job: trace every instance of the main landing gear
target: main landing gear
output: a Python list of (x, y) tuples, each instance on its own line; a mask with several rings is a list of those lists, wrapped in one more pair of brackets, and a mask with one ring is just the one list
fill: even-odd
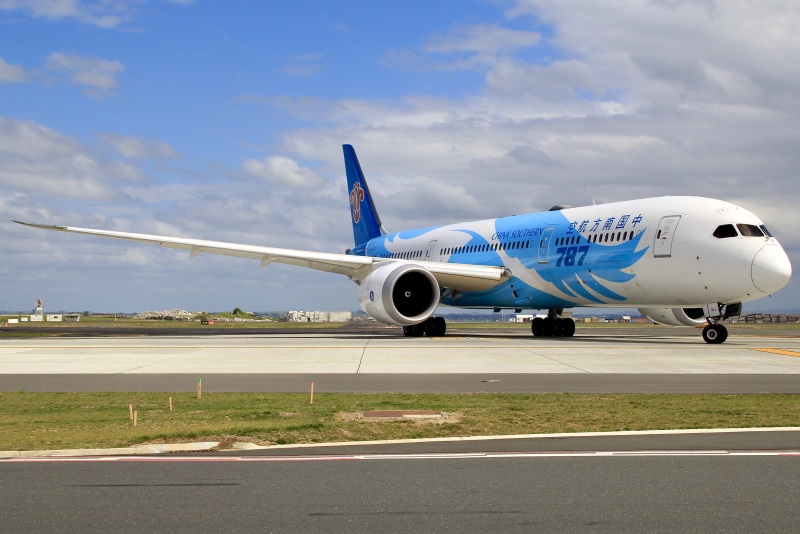
[(550, 309), (546, 318), (536, 317), (532, 320), (531, 329), (534, 337), (572, 337), (575, 333), (575, 321), (571, 318), (562, 318), (557, 316), (564, 311), (561, 309)]
[(431, 317), (422, 323), (415, 325), (403, 326), (403, 332), (406, 337), (421, 337), (424, 335), (430, 337), (441, 337), (445, 335), (446, 329), (446, 320), (442, 317)]

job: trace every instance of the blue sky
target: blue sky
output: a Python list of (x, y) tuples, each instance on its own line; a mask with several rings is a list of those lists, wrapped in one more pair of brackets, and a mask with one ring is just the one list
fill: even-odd
[[(764, 219), (797, 263), (800, 241), (793, 231), (800, 223), (794, 204), (800, 193), (800, 72), (798, 68), (800, 7), (778, 0), (753, 6), (711, 1), (668, 2), (552, 0), (361, 2), (0, 0), (0, 212), (10, 219), (339, 252), (351, 246), (340, 144), (354, 144), (387, 228), (401, 229), (546, 209), (553, 204), (582, 204), (650, 196), (690, 194), (721, 198), (746, 206)], [(195, 259), (159, 248), (40, 233), (2, 222), (0, 309), (27, 309), (40, 297), (47, 308), (64, 310), (133, 311), (166, 309), (215, 310), (356, 309), (355, 289), (347, 279), (277, 265), (261, 271), (256, 262), (201, 256)], [(795, 309), (800, 286), (794, 283), (773, 298), (748, 305), (754, 309)]]

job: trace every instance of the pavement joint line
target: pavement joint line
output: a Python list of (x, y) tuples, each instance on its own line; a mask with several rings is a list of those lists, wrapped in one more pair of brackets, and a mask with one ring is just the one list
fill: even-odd
[(161, 360), (152, 362), (128, 369), (119, 372), (120, 374), (131, 373), (135, 373), (143, 369), (162, 364), (169, 361), (182, 358), (189, 356), (198, 352), (198, 350), (195, 350), (190, 353), (177, 354), (170, 356), (166, 357)]
[(355, 372), (357, 374), (359, 373), (368, 347), (371, 340), (367, 340), (367, 343), (364, 344), (357, 368)]
[[(523, 439), (576, 438), (592, 437), (668, 435), (773, 432), (800, 432), (800, 427), (756, 427), (752, 428), (689, 429), (632, 431), (535, 434), (455, 437), (364, 441), (276, 445), (262, 446), (246, 442), (239, 442), (226, 451), (305, 449), (331, 447), (432, 443), (478, 441), (490, 441)], [(0, 461), (27, 458), (70, 458), (92, 456), (145, 455), (187, 452), (204, 452), (212, 450), (219, 446), (221, 442), (197, 442), (193, 443), (137, 445), (129, 447), (102, 449), (76, 449), (17, 451), (0, 451)]]

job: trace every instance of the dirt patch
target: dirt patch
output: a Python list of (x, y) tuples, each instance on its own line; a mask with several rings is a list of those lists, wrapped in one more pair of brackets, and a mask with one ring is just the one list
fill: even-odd
[(352, 412), (340, 412), (336, 414), (336, 419), (340, 421), (376, 422), (399, 421), (412, 421), (419, 424), (429, 424), (456, 423), (460, 421), (462, 416), (460, 413), (435, 411), (431, 410), (376, 410), (374, 411)]

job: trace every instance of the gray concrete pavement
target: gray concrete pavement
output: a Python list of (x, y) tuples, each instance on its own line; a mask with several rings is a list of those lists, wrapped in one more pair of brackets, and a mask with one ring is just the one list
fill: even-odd
[(626, 335), (603, 333), (558, 339), (502, 334), (458, 335), (436, 338), (373, 337), (359, 335), (278, 335), (147, 337), (0, 339), (0, 375), (73, 374), (284, 374), (478, 374), (687, 374), (800, 375), (800, 337), (769, 337), (731, 336), (724, 345), (707, 345), (697, 336), (669, 335), (670, 330), (656, 328), (649, 332)]

